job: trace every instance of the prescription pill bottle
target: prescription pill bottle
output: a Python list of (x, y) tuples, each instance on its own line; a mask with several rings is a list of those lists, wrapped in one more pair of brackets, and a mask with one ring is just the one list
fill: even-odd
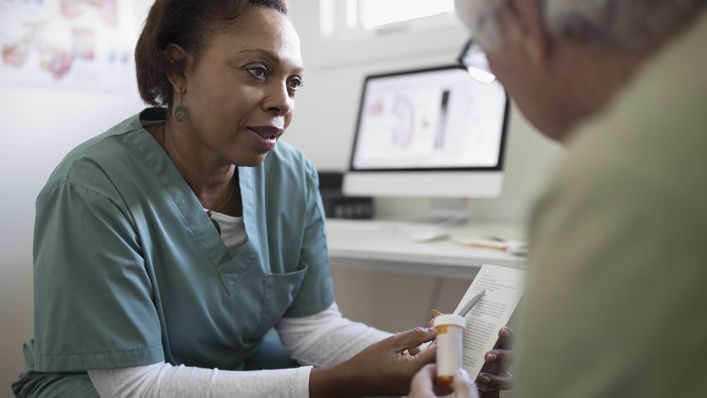
[(433, 326), (437, 332), (437, 350), (436, 357), (437, 375), (436, 384), (443, 387), (452, 387), (455, 375), (462, 364), (463, 352), (463, 333), (465, 325), (465, 319), (461, 316), (450, 314), (443, 314), (434, 318)]

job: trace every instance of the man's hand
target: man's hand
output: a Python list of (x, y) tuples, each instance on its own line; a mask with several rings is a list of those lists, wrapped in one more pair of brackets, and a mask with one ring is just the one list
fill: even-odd
[[(444, 389), (435, 385), (436, 373), (436, 365), (430, 364), (422, 368), (415, 376), (411, 384), (409, 398), (433, 398), (450, 394), (453, 390), (449, 389)], [(453, 389), (456, 398), (479, 398), (476, 386), (473, 383), (468, 374), (464, 369), (460, 369), (455, 376), (454, 380)]]

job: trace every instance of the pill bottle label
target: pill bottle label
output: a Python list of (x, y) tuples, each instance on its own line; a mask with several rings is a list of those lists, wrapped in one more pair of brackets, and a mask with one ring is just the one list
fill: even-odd
[[(438, 376), (454, 376), (461, 365), (462, 361), (462, 346), (463, 328), (456, 326), (441, 325), (438, 329), (437, 342), (438, 340), (437, 355), (437, 372)], [(443, 332), (439, 331), (443, 328), (447, 330)]]
[(434, 321), (434, 327), (437, 332), (437, 375), (436, 384), (443, 387), (451, 387), (458, 369), (462, 366), (463, 350), (463, 334), (465, 323), (465, 319), (456, 315), (447, 314), (436, 317)]

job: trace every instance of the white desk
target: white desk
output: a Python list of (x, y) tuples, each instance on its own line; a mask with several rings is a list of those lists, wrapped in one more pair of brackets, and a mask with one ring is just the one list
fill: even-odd
[(417, 242), (412, 238), (415, 233), (434, 228), (433, 224), (428, 224), (392, 221), (327, 219), (328, 244), (332, 265), (336, 266), (455, 278), (473, 279), (481, 265), (487, 263), (520, 268), (525, 266), (526, 259), (500, 250), (484, 248), (467, 247), (453, 241), (456, 238), (493, 234), (516, 239), (521, 237), (517, 228), (499, 225), (484, 224), (461, 225), (448, 228), (452, 239), (429, 242)]

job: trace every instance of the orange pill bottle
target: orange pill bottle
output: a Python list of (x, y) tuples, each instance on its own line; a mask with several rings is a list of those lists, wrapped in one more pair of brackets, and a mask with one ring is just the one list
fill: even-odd
[(437, 373), (436, 384), (443, 387), (452, 387), (455, 374), (462, 365), (463, 351), (463, 334), (465, 326), (465, 319), (461, 316), (450, 314), (443, 314), (434, 318), (433, 326), (437, 332), (437, 348), (436, 359)]

